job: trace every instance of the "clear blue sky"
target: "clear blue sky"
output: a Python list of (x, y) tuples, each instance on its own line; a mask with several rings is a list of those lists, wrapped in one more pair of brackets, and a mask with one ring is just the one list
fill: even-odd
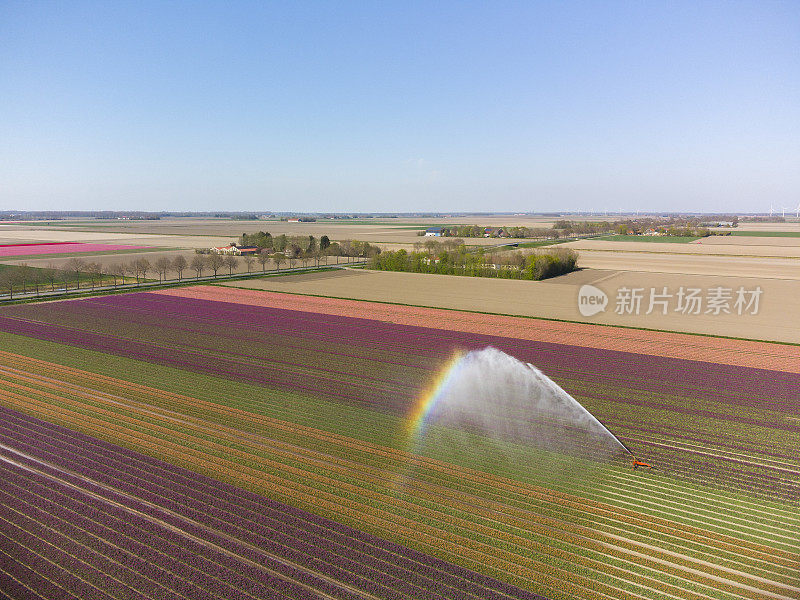
[(377, 211), (721, 210), (758, 211), (800, 203), (800, 2), (455, 2), (40, 2), (0, 2), (0, 209), (56, 210), (79, 209)]

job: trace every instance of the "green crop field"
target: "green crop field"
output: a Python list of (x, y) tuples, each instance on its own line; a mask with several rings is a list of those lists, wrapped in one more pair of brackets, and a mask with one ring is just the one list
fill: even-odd
[(759, 237), (800, 237), (800, 231), (749, 231), (735, 230), (731, 231), (731, 235), (736, 236)]

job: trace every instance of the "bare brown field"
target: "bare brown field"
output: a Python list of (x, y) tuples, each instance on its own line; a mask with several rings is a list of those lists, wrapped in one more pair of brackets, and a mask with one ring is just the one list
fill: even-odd
[(613, 327), (598, 324), (566, 322), (414, 306), (401, 306), (379, 302), (361, 302), (343, 298), (320, 297), (238, 288), (222, 293), (220, 286), (193, 286), (161, 290), (158, 294), (215, 301), (225, 301), (243, 305), (262, 306), (368, 319), (408, 325), (567, 344), (577, 344), (591, 348), (612, 350), (733, 365), (800, 373), (800, 359), (794, 346), (745, 340), (733, 340), (716, 337), (691, 335), (680, 333)]
[(743, 277), (766, 279), (800, 280), (800, 260), (794, 258), (729, 256), (706, 256), (694, 254), (680, 254), (608, 251), (579, 251), (580, 257), (579, 264), (583, 267), (595, 269), (607, 269), (629, 271), (712, 276)]
[(749, 247), (754, 246), (800, 246), (800, 237), (769, 237), (747, 236), (710, 236), (699, 241), (702, 245), (723, 246), (728, 246), (728, 245)]
[[(130, 264), (139, 258), (144, 258), (152, 264), (160, 257), (164, 256), (172, 260), (178, 255), (183, 255), (189, 262), (196, 253), (183, 250), (158, 250), (156, 251), (100, 254), (94, 255), (86, 255), (82, 254), (78, 256), (81, 260), (107, 266), (120, 263)], [(61, 268), (73, 257), (68, 255), (26, 259), (22, 258), (18, 260), (4, 259), (1, 264), (16, 265), (23, 263), (29, 266), (41, 268)], [(184, 275), (189, 274), (188, 267)]]
[[(707, 276), (587, 269), (559, 278), (540, 282), (347, 269), (337, 271), (235, 282), (227, 284), (234, 287), (356, 299), (462, 310), (645, 328), (795, 343), (800, 343), (800, 322), (786, 316), (800, 314), (800, 298), (796, 292), (797, 282), (756, 278)], [(663, 315), (658, 307), (650, 314), (646, 314), (650, 289), (655, 288), (660, 293), (665, 286), (674, 294), (680, 287), (708, 289), (719, 286), (735, 290), (742, 286), (747, 290), (762, 289), (758, 314), (708, 314), (690, 315), (674, 312), (671, 308)], [(609, 296), (609, 304), (605, 312), (591, 317), (583, 317), (578, 310), (577, 297), (580, 286), (587, 283), (595, 285)], [(639, 314), (615, 314), (617, 290), (622, 287), (642, 288), (644, 296)]]
[(786, 222), (740, 222), (737, 229), (741, 231), (765, 231), (769, 232), (784, 231), (789, 231), (800, 232), (800, 219), (798, 219), (793, 215), (786, 214)]
[[(661, 253), (671, 254), (708, 255), (752, 256), (800, 258), (800, 245), (775, 243), (763, 244), (755, 247), (746, 242), (738, 243), (738, 240), (753, 239), (744, 236), (740, 237), (732, 237), (730, 242), (710, 242), (708, 237), (693, 243), (687, 243), (620, 241), (589, 239), (568, 242), (564, 245), (577, 250), (598, 251), (617, 251), (625, 253), (637, 252), (654, 254)], [(791, 238), (766, 238), (770, 239), (793, 239)]]
[(55, 242), (85, 242), (150, 246), (176, 248), (204, 248), (214, 246), (224, 245), (235, 239), (227, 236), (187, 236), (140, 232), (132, 233), (109, 231), (84, 231), (72, 228), (57, 229), (53, 228), (38, 228), (31, 226), (22, 226), (0, 225), (0, 244)]

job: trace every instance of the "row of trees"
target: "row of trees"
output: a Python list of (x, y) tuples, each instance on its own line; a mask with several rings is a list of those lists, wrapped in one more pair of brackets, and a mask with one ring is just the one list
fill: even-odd
[[(615, 224), (605, 221), (596, 222), (563, 220), (559, 220), (551, 227), (526, 227), (522, 226), (502, 227), (486, 227), (478, 225), (447, 226), (442, 228), (442, 237), (474, 238), (481, 237), (550, 239), (567, 238), (582, 235), (591, 235), (615, 232)], [(420, 231), (418, 235), (423, 236), (425, 231)]]
[[(496, 238), (527, 238), (550, 239), (558, 238), (560, 234), (558, 230), (550, 228), (510, 227), (486, 227), (478, 225), (464, 225), (460, 226), (454, 226), (442, 227), (442, 237), (473, 238), (491, 237)], [(420, 230), (416, 235), (423, 236), (425, 232)]]
[(404, 250), (384, 252), (373, 257), (368, 264), (370, 268), (380, 270), (503, 278), (516, 279), (539, 280), (567, 273), (576, 269), (578, 256), (574, 250), (565, 248), (555, 248), (544, 250), (502, 252), (468, 251), (464, 245), (446, 248), (443, 244), (429, 250), (408, 252)]
[(250, 255), (241, 257), (215, 254), (206, 255), (196, 254), (189, 261), (183, 254), (172, 258), (161, 256), (152, 261), (142, 257), (129, 262), (119, 262), (104, 264), (73, 258), (59, 266), (33, 267), (23, 263), (17, 266), (0, 265), (0, 291), (12, 297), (16, 294), (39, 293), (43, 290), (70, 289), (83, 289), (92, 290), (99, 286), (138, 285), (150, 277), (161, 282), (172, 280), (180, 281), (193, 275), (197, 278), (209, 273), (216, 277), (221, 273), (231, 275), (243, 265), (250, 274), (259, 267), (265, 273), (271, 262), (278, 271), (285, 264), (291, 268), (301, 265), (306, 268), (312, 263), (318, 267), (322, 261), (327, 265), (329, 254), (318, 251), (297, 256), (262, 251), (254, 256)]

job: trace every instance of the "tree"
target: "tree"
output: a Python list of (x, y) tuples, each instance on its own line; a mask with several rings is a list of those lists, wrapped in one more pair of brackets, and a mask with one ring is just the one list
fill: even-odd
[(229, 275), (232, 275), (232, 270), (238, 267), (239, 261), (237, 257), (233, 255), (226, 255), (223, 260), (224, 264), (229, 270)]
[(208, 260), (208, 265), (214, 273), (214, 276), (216, 279), (218, 270), (222, 267), (224, 262), (223, 257), (218, 254), (213, 253), (209, 255)]
[(92, 290), (95, 288), (95, 279), (101, 279), (103, 267), (97, 262), (91, 262), (87, 264), (86, 269), (90, 277)]
[(320, 239), (319, 244), (319, 249), (323, 251), (327, 250), (330, 247), (331, 243), (329, 238), (327, 235), (323, 235)]
[(204, 269), (207, 265), (205, 257), (202, 255), (198, 254), (193, 257), (189, 268), (193, 269), (196, 273), (196, 277), (200, 278)]
[(160, 256), (155, 262), (154, 266), (159, 276), (159, 281), (162, 282), (166, 280), (166, 275), (172, 264), (172, 262), (169, 258), (165, 256)]
[(269, 254), (266, 250), (262, 250), (257, 256), (257, 261), (261, 264), (263, 273), (266, 269), (266, 265), (269, 260)]
[(183, 272), (187, 267), (187, 262), (186, 258), (182, 255), (177, 255), (172, 262), (172, 267), (174, 271), (178, 274), (178, 279), (181, 280)]
[(137, 286), (140, 282), (140, 278), (145, 279), (147, 272), (152, 268), (148, 260), (144, 258), (138, 258), (133, 263), (133, 269), (136, 276), (137, 282)]
[(22, 293), (27, 295), (27, 284), (32, 281), (33, 277), (33, 271), (31, 267), (25, 263), (21, 263), (17, 268), (18, 279), (22, 284)]
[(273, 240), (272, 247), (275, 252), (282, 252), (286, 249), (287, 243), (287, 237), (284, 233), (272, 239)]
[(43, 280), (48, 281), (51, 286), (51, 292), (54, 292), (54, 285), (58, 274), (57, 270), (52, 263), (49, 263), (45, 269), (43, 269), (42, 274)]
[(252, 269), (252, 267), (256, 260), (253, 255), (247, 255), (244, 257), (244, 261), (247, 267), (248, 274), (250, 274)]
[(0, 287), (8, 292), (10, 298), (13, 299), (14, 286), (17, 284), (17, 270), (11, 266), (10, 268), (6, 268), (0, 271)]
[(133, 274), (134, 270), (131, 264), (125, 263), (120, 263), (120, 274), (122, 277), (122, 285), (125, 286), (125, 276), (129, 274), (129, 276)]
[(272, 258), (276, 265), (276, 269), (280, 271), (280, 265), (285, 261), (286, 257), (283, 253), (277, 253), (272, 256)]
[(107, 275), (112, 277), (114, 282), (113, 284), (116, 289), (117, 285), (117, 279), (122, 271), (120, 263), (114, 263), (106, 266), (105, 272)]
[(81, 272), (85, 271), (86, 267), (86, 263), (82, 259), (78, 258), (71, 258), (65, 263), (64, 268), (65, 272), (74, 273), (76, 281), (76, 288), (79, 289), (80, 275)]

